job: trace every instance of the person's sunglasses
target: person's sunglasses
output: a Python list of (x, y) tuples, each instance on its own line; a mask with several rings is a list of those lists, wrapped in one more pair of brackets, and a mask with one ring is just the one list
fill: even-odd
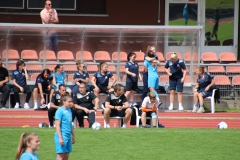
[(48, 6), (52, 6), (52, 4), (48, 4)]

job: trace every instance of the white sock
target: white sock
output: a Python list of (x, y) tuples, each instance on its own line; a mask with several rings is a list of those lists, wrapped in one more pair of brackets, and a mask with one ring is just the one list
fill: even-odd
[(170, 103), (170, 107), (173, 107), (173, 103)]
[(108, 127), (110, 127), (110, 125), (108, 124), (105, 125)]
[(125, 122), (122, 126), (122, 127), (126, 127), (126, 126)]
[(26, 101), (25, 104), (28, 104)]
[(37, 106), (38, 105), (38, 101), (36, 100), (34, 100), (34, 105)]
[(16, 102), (16, 105), (19, 106), (19, 102)]
[(179, 103), (179, 107), (182, 107), (182, 103)]

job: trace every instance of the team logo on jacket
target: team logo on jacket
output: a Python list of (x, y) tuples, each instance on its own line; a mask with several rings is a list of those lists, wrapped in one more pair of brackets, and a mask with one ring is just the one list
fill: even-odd
[(106, 79), (109, 77), (105, 76), (105, 80)]

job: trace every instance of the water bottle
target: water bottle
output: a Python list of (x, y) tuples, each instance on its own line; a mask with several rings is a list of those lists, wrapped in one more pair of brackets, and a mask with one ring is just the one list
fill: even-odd
[(151, 115), (151, 116), (153, 120), (156, 119), (157, 119), (157, 117), (156, 113), (153, 112)]
[(165, 90), (167, 94), (168, 92), (168, 84), (166, 82), (165, 86)]

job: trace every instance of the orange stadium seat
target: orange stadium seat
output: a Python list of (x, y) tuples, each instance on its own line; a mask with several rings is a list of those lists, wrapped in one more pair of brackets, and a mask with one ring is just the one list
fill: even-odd
[(98, 65), (87, 65), (87, 71), (89, 72), (93, 72), (91, 73), (96, 72), (100, 69), (98, 69)]
[(225, 74), (226, 73), (224, 67), (222, 66), (208, 66), (208, 72), (211, 74), (216, 74), (214, 75), (218, 74), (217, 75), (221, 74)]
[(165, 83), (169, 83), (169, 75), (161, 75), (159, 79), (159, 82)]
[[(185, 62), (191, 62), (191, 58), (194, 58), (192, 59), (194, 63), (195, 62), (195, 63), (198, 62), (198, 53), (195, 52), (192, 53), (191, 52), (187, 52), (184, 54), (184, 60)], [(191, 55), (193, 56), (191, 57)], [(192, 54), (193, 54), (193, 55)]]
[(60, 51), (59, 51), (57, 55), (57, 59), (63, 61), (70, 61), (74, 62), (74, 60), (75, 60), (72, 52), (67, 50), (62, 50)]
[(201, 59), (204, 63), (208, 62), (206, 63), (214, 63), (219, 62), (219, 60), (216, 53), (214, 52), (204, 52), (201, 57)]
[(159, 61), (161, 62), (165, 62), (165, 59), (162, 52), (156, 52), (156, 54), (158, 58)]
[(42, 63), (41, 65), (39, 62), (40, 61), (30, 61), (33, 63), (35, 62), (35, 64), (27, 64), (26, 65), (27, 70), (32, 71), (42, 71), (43, 69)]
[(94, 53), (94, 60), (96, 61), (111, 62), (111, 58), (110, 57), (109, 52), (105, 51), (98, 51)]
[(115, 72), (117, 72), (116, 66), (112, 65), (108, 65), (108, 71), (113, 72), (117, 73)]
[(33, 73), (32, 75), (31, 73), (30, 81), (36, 81), (37, 77), (40, 73)]
[(21, 58), (24, 60), (38, 60), (39, 59), (36, 51), (34, 50), (23, 50), (21, 53)]
[(231, 85), (231, 83), (228, 76), (222, 75), (217, 75), (214, 77), (214, 81), (216, 85)]
[(158, 68), (158, 72), (160, 75), (167, 74), (165, 70), (165, 66), (161, 66), (159, 67)]
[(239, 74), (240, 70), (240, 66), (226, 66), (226, 73), (229, 74)]
[[(125, 52), (120, 52), (120, 56), (119, 54), (120, 60), (119, 61), (122, 62), (127, 62), (128, 61), (127, 58), (127, 53)], [(113, 52), (112, 55), (112, 60), (116, 62), (118, 61), (118, 57), (118, 52)]]
[(144, 60), (144, 55), (146, 55), (142, 52), (136, 51), (133, 52), (136, 54), (136, 58), (135, 61), (139, 62), (143, 62)]
[(220, 55), (220, 62), (223, 63), (236, 63), (237, 61), (235, 54), (231, 52), (222, 52)]
[[(115, 74), (112, 75), (116, 78), (117, 82), (118, 80), (118, 76)], [(112, 80), (113, 79), (109, 78), (109, 82), (112, 82)]]
[(232, 79), (232, 85), (234, 86), (238, 86), (236, 85), (240, 86), (240, 75), (235, 75), (237, 76), (233, 76)]
[(93, 58), (91, 52), (87, 51), (83, 51), (83, 55), (82, 54), (81, 50), (80, 52), (79, 50), (76, 54), (76, 60), (81, 60), (82, 55), (83, 57), (83, 61), (86, 62), (84, 61), (89, 61), (93, 62)]
[(176, 53), (176, 54), (178, 58), (178, 59), (182, 59), (182, 57), (180, 53), (178, 52), (168, 52), (166, 55), (166, 60), (170, 60), (171, 55), (172, 53)]
[[(8, 52), (8, 60), (19, 60), (20, 58), (18, 51), (13, 49), (9, 49)], [(2, 59), (5, 60), (6, 58), (7, 51), (5, 49), (2, 54)]]
[[(52, 60), (53, 61), (57, 61), (56, 55), (54, 51), (48, 50), (46, 50), (46, 61)], [(39, 54), (40, 60), (44, 60), (44, 50), (42, 52), (41, 50)]]

